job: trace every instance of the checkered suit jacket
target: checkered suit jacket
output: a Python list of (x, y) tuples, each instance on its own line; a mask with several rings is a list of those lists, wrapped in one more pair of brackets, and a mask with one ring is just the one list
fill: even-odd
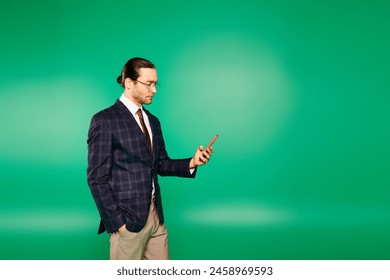
[(115, 231), (125, 223), (129, 231), (138, 232), (143, 228), (147, 220), (151, 200), (152, 186), (152, 180), (154, 180), (156, 204), (161, 225), (164, 220), (161, 198), (160, 188), (157, 175), (166, 176), (195, 177), (195, 173), (191, 174), (189, 170), (190, 158), (184, 159), (171, 159), (167, 154), (159, 120), (146, 110), (153, 135), (153, 150), (152, 155), (148, 150), (144, 134), (133, 116), (122, 102), (118, 100), (110, 107), (95, 114), (92, 118), (88, 134), (88, 163), (87, 174), (88, 184), (101, 217), (101, 221), (98, 233)]

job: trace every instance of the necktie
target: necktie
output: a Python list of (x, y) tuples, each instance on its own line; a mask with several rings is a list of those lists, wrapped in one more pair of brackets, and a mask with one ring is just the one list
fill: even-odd
[(140, 109), (135, 113), (138, 115), (142, 128), (144, 135), (146, 139), (147, 146), (149, 151), (152, 152), (152, 149), (150, 136), (145, 124), (142, 113), (141, 109)]

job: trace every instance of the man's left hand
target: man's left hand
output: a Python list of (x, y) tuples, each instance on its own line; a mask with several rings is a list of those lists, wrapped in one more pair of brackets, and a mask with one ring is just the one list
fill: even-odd
[(203, 146), (199, 146), (199, 147), (196, 151), (194, 157), (191, 159), (190, 164), (190, 168), (195, 168), (202, 165), (206, 164), (210, 159), (211, 155), (214, 151), (213, 147), (210, 146), (210, 147), (206, 149), (205, 150)]

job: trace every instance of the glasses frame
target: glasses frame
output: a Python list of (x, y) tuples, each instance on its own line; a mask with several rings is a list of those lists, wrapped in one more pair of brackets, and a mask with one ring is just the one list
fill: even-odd
[(138, 82), (144, 85), (151, 91), (154, 86), (156, 90), (159, 88), (159, 84), (158, 82), (154, 82), (147, 84), (149, 83), (145, 83), (138, 80), (135, 80)]

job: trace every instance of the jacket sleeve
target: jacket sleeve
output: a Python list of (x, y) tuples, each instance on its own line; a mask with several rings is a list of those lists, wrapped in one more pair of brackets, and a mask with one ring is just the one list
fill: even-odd
[(114, 232), (121, 226), (125, 224), (125, 220), (119, 207), (114, 198), (110, 182), (112, 175), (112, 134), (108, 122), (97, 114), (92, 118), (89, 130), (87, 143), (88, 145), (88, 161), (87, 176), (88, 184), (106, 230), (109, 232)]

